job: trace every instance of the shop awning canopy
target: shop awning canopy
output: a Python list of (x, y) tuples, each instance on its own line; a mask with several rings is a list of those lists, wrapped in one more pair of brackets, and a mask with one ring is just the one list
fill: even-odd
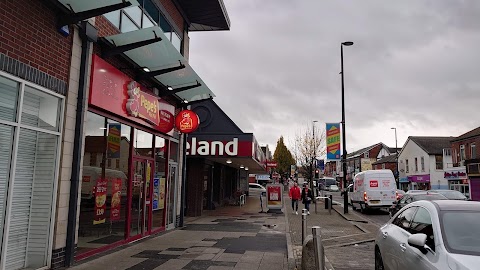
[[(208, 157), (207, 159), (211, 161), (226, 165), (224, 166), (227, 166), (238, 169), (248, 169), (248, 173), (255, 174), (263, 174), (267, 172), (265, 165), (260, 163), (254, 159), (250, 157), (228, 157), (230, 158), (224, 157)], [(227, 161), (231, 161), (231, 163), (227, 163)], [(245, 168), (241, 168), (242, 165)]]
[(67, 25), (75, 23), (116, 10), (131, 6), (138, 6), (139, 4), (137, 0), (73, 0), (58, 0), (70, 13), (59, 16), (58, 21), (58, 25), (61, 26)]
[(149, 69), (139, 76), (144, 77), (153, 77), (170, 91), (165, 92), (177, 96), (182, 100), (190, 102), (191, 101), (206, 99), (215, 96), (213, 93), (188, 63), (185, 58), (181, 55), (164, 34), (162, 28), (156, 26), (133, 31), (104, 37), (107, 42), (112, 46), (111, 50), (106, 50), (107, 55), (118, 54), (122, 53), (143, 69)]
[(189, 31), (207, 31), (230, 30), (230, 22), (223, 0), (178, 0), (178, 2), (187, 16), (190, 23), (189, 27)]

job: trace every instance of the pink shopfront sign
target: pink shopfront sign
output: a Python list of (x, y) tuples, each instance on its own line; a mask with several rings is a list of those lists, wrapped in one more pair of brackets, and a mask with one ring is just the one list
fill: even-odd
[(416, 182), (423, 183), (430, 182), (430, 175), (416, 175), (412, 176), (408, 176), (408, 180), (411, 182)]

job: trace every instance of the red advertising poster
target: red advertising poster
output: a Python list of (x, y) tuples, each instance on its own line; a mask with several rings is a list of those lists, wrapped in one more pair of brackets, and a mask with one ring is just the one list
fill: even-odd
[(105, 223), (106, 217), (105, 213), (106, 209), (107, 187), (108, 182), (107, 179), (97, 179), (95, 191), (95, 198), (94, 217), (93, 224), (95, 225)]
[(272, 209), (281, 209), (282, 207), (282, 196), (283, 198), (282, 191), (282, 185), (276, 184), (268, 184), (267, 187), (267, 208)]
[(115, 221), (120, 219), (121, 199), (122, 179), (113, 179), (112, 182), (112, 191), (111, 202), (110, 219), (111, 221)]

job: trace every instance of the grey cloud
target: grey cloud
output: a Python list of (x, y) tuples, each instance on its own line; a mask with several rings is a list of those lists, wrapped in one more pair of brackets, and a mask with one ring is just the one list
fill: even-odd
[(478, 21), (480, 2), (474, 0), (464, 1), (433, 0), (383, 1), (377, 0), (349, 1), (225, 0), (232, 24), (231, 31), (223, 32), (191, 33), (190, 63), (217, 96), (215, 102), (246, 132), (253, 132), (261, 144), (269, 144), (273, 149), (279, 136), (293, 137), (295, 132), (315, 119), (321, 122), (340, 121), (341, 114), (340, 85), (340, 42), (347, 40), (355, 41), (355, 45), (344, 50), (347, 133), (347, 146), (358, 149), (380, 140), (392, 146), (391, 126), (399, 127), (399, 139), (405, 140), (409, 135), (458, 135), (476, 127), (475, 109), (480, 99), (478, 71), (480, 67), (477, 45), (480, 40), (480, 25)]

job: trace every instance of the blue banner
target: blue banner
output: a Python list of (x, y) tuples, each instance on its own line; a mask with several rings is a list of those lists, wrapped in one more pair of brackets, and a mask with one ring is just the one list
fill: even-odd
[(324, 161), (323, 159), (319, 159), (318, 161), (317, 159), (317, 168), (321, 169), (319, 170), (324, 170), (325, 164), (324, 165)]

